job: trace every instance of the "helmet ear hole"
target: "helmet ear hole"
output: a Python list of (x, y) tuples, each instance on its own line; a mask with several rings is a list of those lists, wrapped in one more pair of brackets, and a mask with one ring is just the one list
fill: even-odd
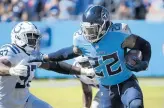
[(19, 40), (22, 40), (19, 38), (20, 37), (16, 35), (15, 38)]

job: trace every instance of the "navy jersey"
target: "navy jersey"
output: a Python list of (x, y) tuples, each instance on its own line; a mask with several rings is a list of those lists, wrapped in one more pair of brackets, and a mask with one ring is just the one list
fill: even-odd
[(118, 84), (126, 80), (132, 76), (132, 72), (126, 68), (125, 64), (124, 55), (124, 49), (121, 48), (121, 45), (124, 40), (130, 35), (130, 30), (126, 24), (122, 23), (118, 23), (112, 25), (104, 36), (99, 42), (95, 43), (89, 43), (82, 34), (78, 31), (74, 36), (73, 45), (82, 51), (82, 54), (89, 57), (89, 60), (94, 68), (99, 80), (102, 85), (113, 85)]

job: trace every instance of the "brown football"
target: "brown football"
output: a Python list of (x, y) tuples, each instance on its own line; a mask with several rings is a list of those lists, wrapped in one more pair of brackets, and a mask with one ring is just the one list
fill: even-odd
[(125, 62), (128, 64), (133, 66), (136, 65), (136, 62), (131, 58), (135, 57), (139, 59), (140, 60), (142, 60), (143, 56), (142, 57), (142, 52), (139, 50), (129, 50), (125, 56)]

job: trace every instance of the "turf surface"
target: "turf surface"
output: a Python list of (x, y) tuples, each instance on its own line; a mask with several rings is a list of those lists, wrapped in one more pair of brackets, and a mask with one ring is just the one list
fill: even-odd
[[(76, 80), (34, 80), (31, 85), (32, 85), (30, 89), (32, 93), (36, 96), (52, 105), (53, 107), (58, 108), (82, 108), (82, 92), (80, 83)], [(144, 78), (140, 78), (139, 81), (140, 84), (144, 94), (144, 102), (145, 108), (164, 108), (164, 79), (158, 79)], [(93, 89), (94, 94), (95, 94), (97, 90), (95, 89)]]

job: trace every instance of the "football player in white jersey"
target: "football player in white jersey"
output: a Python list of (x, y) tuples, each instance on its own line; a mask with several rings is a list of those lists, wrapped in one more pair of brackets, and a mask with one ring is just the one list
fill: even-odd
[[(100, 91), (98, 90), (92, 102), (92, 87), (99, 89), (99, 84), (97, 80), (96, 81), (96, 76), (90, 77), (92, 76), (80, 75), (75, 75), (77, 79), (78, 78), (79, 79), (82, 85), (83, 95), (83, 104), (84, 108), (100, 108), (99, 104), (100, 100), (99, 97), (100, 99)], [(82, 56), (78, 56), (80, 57), (75, 58), (75, 63), (74, 61), (73, 65), (82, 68), (80, 67), (85, 68), (92, 68), (92, 67), (89, 61), (88, 57), (84, 56), (86, 57)]]
[(73, 66), (63, 62), (52, 62), (42, 63), (36, 62), (30, 63), (28, 62), (32, 56), (31, 56), (33, 52), (35, 52), (38, 47), (39, 43), (38, 45), (39, 40), (41, 37), (40, 33), (36, 26), (30, 22), (19, 22), (13, 29), (11, 33), (11, 44), (7, 44), (3, 45), (0, 49), (0, 108), (49, 108), (53, 107), (51, 106), (47, 103), (39, 99), (30, 93), (29, 88), (29, 82), (31, 82), (34, 76), (35, 68), (40, 67), (49, 70), (56, 71), (60, 73), (69, 74), (75, 74), (94, 75), (94, 73), (93, 69), (85, 69)]

